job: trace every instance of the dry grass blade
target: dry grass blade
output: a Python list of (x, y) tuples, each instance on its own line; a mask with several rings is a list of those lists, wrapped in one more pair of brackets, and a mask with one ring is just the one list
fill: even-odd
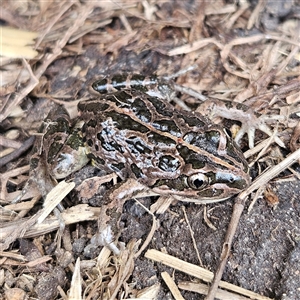
[(33, 137), (28, 138), (18, 149), (8, 154), (3, 157), (0, 157), (0, 167), (4, 166), (5, 165), (11, 161), (16, 159), (17, 158), (23, 153), (27, 151), (33, 144), (35, 139), (35, 137), (31, 136)]
[(183, 54), (186, 54), (195, 51), (208, 45), (212, 43), (213, 44), (217, 45), (220, 48), (222, 48), (222, 45), (214, 38), (209, 38), (205, 39), (201, 39), (198, 41), (194, 41), (192, 45), (189, 44), (178, 47), (171, 50), (167, 53), (167, 55), (172, 56)]
[[(209, 288), (207, 285), (199, 283), (187, 282), (179, 282), (178, 285), (179, 288), (188, 291), (192, 291), (203, 295), (207, 295)], [(218, 289), (216, 294), (216, 298), (220, 300), (250, 300), (248, 299), (250, 298), (239, 295), (220, 289)]]
[(14, 107), (19, 104), (22, 99), (32, 91), (37, 84), (40, 78), (47, 68), (62, 52), (63, 47), (66, 45), (71, 36), (75, 33), (78, 28), (82, 26), (84, 22), (87, 18), (95, 4), (90, 4), (83, 7), (79, 13), (78, 17), (74, 23), (65, 33), (62, 39), (58, 40), (52, 52), (52, 53), (45, 55), (39, 68), (32, 74), (31, 69), (28, 64), (28, 69), (31, 74), (31, 82), (22, 90), (19, 93), (11, 102), (0, 115), (0, 122), (4, 120), (10, 113), (10, 110)]
[(116, 272), (112, 278), (108, 285), (109, 295), (108, 300), (112, 300), (116, 299), (116, 295), (118, 294), (119, 290), (123, 284), (124, 284), (131, 274), (133, 270), (134, 265), (134, 261), (133, 261), (139, 242), (131, 241), (133, 242), (128, 243), (127, 247), (128, 248), (123, 250), (118, 258), (118, 264)]
[(68, 195), (71, 190), (75, 187), (75, 182), (69, 183), (64, 182), (66, 181), (62, 181), (50, 191), (46, 197), (44, 204), (44, 207), (39, 218), (38, 219), (38, 224), (41, 224), (45, 219), (51, 212), (63, 199), (66, 195)]
[[(75, 206), (63, 211), (61, 214), (61, 217), (64, 221), (66, 225), (75, 224), (81, 222), (92, 220), (97, 220), (100, 212), (100, 208), (95, 207), (95, 208), (89, 206), (85, 204), (81, 204), (76, 206)], [(51, 232), (59, 228), (59, 220), (54, 216), (52, 217), (48, 217), (44, 222), (40, 224), (36, 224), (30, 227), (23, 236), (26, 237), (33, 237), (41, 235), (47, 233)]]
[[(29, 165), (14, 169), (10, 171), (0, 174), (1, 187), (1, 191), (0, 195), (1, 199), (7, 199), (8, 202), (13, 200), (15, 196), (15, 195), (12, 197), (11, 198), (7, 197), (6, 187), (7, 183), (11, 177), (14, 177), (29, 171), (30, 167)], [(20, 193), (21, 192), (16, 193), (19, 195)]]
[(297, 162), (300, 158), (300, 149), (299, 149), (288, 156), (281, 162), (278, 164), (274, 166), (258, 177), (255, 180), (247, 189), (240, 194), (240, 199), (244, 199), (251, 193), (256, 190), (263, 185), (267, 184), (268, 182), (279, 174), (291, 165)]
[(82, 295), (81, 281), (80, 266), (80, 258), (77, 258), (73, 274), (72, 278), (71, 285), (68, 297), (69, 300), (80, 300), (82, 299), (81, 295)]

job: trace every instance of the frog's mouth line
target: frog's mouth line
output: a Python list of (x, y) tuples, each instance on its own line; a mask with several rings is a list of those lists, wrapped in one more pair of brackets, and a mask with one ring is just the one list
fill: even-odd
[(192, 202), (196, 204), (205, 204), (219, 202), (224, 201), (230, 198), (232, 196), (221, 198), (215, 199), (209, 198), (205, 199), (207, 198), (198, 199), (194, 198), (188, 198), (176, 197), (176, 195), (173, 195), (174, 199), (185, 202)]
[(205, 203), (211, 203), (216, 202), (223, 201), (231, 197), (236, 194), (242, 191), (237, 188), (230, 188), (227, 184), (221, 183), (216, 183), (206, 187), (199, 191), (190, 189), (191, 188), (186, 188), (180, 191), (176, 190), (177, 191), (172, 191), (169, 186), (165, 185), (161, 185), (161, 186), (150, 189), (155, 193), (162, 195), (171, 195), (175, 199), (186, 202)]

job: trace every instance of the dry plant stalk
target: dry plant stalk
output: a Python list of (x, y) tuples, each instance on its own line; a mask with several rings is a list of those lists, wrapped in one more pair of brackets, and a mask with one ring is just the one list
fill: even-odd
[(39, 33), (26, 31), (23, 30), (0, 26), (0, 30), (1, 39), (0, 48), (1, 52), (0, 53), (1, 56), (12, 58), (19, 58), (32, 59), (38, 55), (38, 52), (32, 49), (32, 45), (34, 44), (34, 39), (36, 39)]

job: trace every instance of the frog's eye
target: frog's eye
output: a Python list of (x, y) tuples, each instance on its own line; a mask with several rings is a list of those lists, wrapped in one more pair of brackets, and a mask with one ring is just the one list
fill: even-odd
[(205, 175), (201, 173), (196, 174), (192, 175), (188, 178), (188, 185), (193, 189), (198, 190), (202, 189), (208, 185), (209, 183), (209, 178)]

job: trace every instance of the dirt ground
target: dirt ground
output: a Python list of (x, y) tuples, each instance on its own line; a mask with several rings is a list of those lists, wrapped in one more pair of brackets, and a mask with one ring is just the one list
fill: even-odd
[[(200, 90), (207, 96), (244, 102), (259, 113), (289, 117), (276, 126), (287, 149), (281, 148), (273, 143), (260, 158), (256, 152), (248, 158), (253, 180), (265, 170), (277, 164), (294, 151), (290, 142), (299, 119), (299, 83), (290, 88), (289, 83), (299, 81), (299, 24), (300, 2), (293, 1), (251, 1), (238, 5), (233, 1), (143, 1), (143, 5), (125, 0), (117, 3), (111, 2), (95, 4), (85, 16), (86, 4), (77, 3), (66, 8), (67, 2), (55, 3), (43, 8), (36, 3), (29, 2), (15, 10), (5, 0), (3, 24), (37, 32), (43, 37), (37, 49), (39, 57), (28, 61), (39, 83), (17, 103), (9, 105), (31, 83), (29, 74), (24, 78), (19, 74), (26, 68), (21, 60), (12, 60), (3, 65), (3, 70), (11, 70), (15, 63), (20, 72), (15, 80), (6, 84), (2, 91), (4, 98), (2, 110), (1, 136), (12, 129), (19, 131), (17, 140), (23, 142), (36, 131), (55, 103), (64, 104), (75, 118), (77, 101), (91, 98), (90, 89), (91, 83), (101, 76), (123, 73), (170, 75), (195, 63), (198, 67), (178, 78), (176, 82)], [(137, 257), (131, 258), (130, 246), (141, 240), (140, 246), (145, 241), (153, 225), (153, 216), (135, 200), (126, 201), (120, 225), (122, 230), (119, 240), (129, 254), (125, 259), (110, 255), (102, 269), (96, 263), (102, 248), (92, 246), (91, 236), (97, 232), (97, 219), (87, 219), (67, 226), (61, 248), (58, 247), (56, 237), (57, 229), (36, 235), (20, 233), (10, 240), (1, 240), (1, 246), (0, 299), (84, 299), (79, 296), (65, 296), (70, 287), (77, 257), (82, 261), (80, 270), (82, 290), (86, 290), (85, 299), (120, 299), (139, 298), (138, 291), (160, 284), (156, 296), (140, 296), (140, 299), (175, 299), (162, 277), (162, 272), (168, 272), (176, 283), (201, 281), (192, 276), (145, 257), (146, 250), (155, 249), (190, 263), (215, 272), (219, 264), (222, 247), (233, 210), (234, 198), (222, 202), (204, 205), (174, 201), (164, 213), (155, 214), (156, 229), (146, 249)], [(248, 198), (234, 238), (231, 251), (222, 280), (256, 293), (272, 299), (293, 300), (300, 299), (300, 194), (299, 163), (297, 162), (270, 181), (267, 187), (270, 192), (252, 193)], [(27, 228), (28, 220), (42, 209), (42, 201), (37, 201), (30, 209), (10, 203), (16, 194), (22, 190), (28, 178), (28, 171), (7, 177), (10, 171), (28, 165), (31, 154), (31, 148), (21, 156), (1, 166), (1, 199), (3, 207), (1, 225), (4, 235), (14, 226)], [(93, 196), (85, 196), (78, 187), (84, 179), (105, 174), (94, 166), (87, 166), (68, 178), (78, 186), (63, 201), (65, 209), (84, 204), (96, 209), (100, 206), (103, 190), (110, 188), (111, 182), (101, 186), (90, 186)], [(78, 22), (82, 17), (84, 26), (79, 23), (58, 54), (55, 42), (63, 40), (67, 29)], [(180, 289), (183, 300), (205, 299), (205, 295)], [(137, 199), (148, 209), (157, 201), (157, 196)], [(189, 97), (180, 96), (193, 110), (198, 104)], [(267, 136), (258, 130), (255, 137), (255, 145)], [(7, 112), (16, 106), (22, 110), (21, 117)], [(117, 286), (119, 291), (114, 298), (109, 298), (109, 291)], [(248, 150), (246, 135), (241, 146), (243, 151)], [(230, 128), (235, 121), (221, 120)], [(47, 52), (55, 57), (48, 65)], [(125, 261), (130, 263), (127, 270), (121, 271)], [(224, 49), (232, 41), (232, 46), (227, 54)], [(44, 9), (45, 20), (39, 16)], [(271, 129), (275, 128), (277, 123), (271, 123)], [(299, 145), (299, 132), (295, 144)], [(249, 42), (241, 40), (249, 36)], [(207, 40), (200, 47), (201, 40)], [(29, 15), (33, 18), (30, 26)], [(57, 15), (57, 20), (49, 21)]]

